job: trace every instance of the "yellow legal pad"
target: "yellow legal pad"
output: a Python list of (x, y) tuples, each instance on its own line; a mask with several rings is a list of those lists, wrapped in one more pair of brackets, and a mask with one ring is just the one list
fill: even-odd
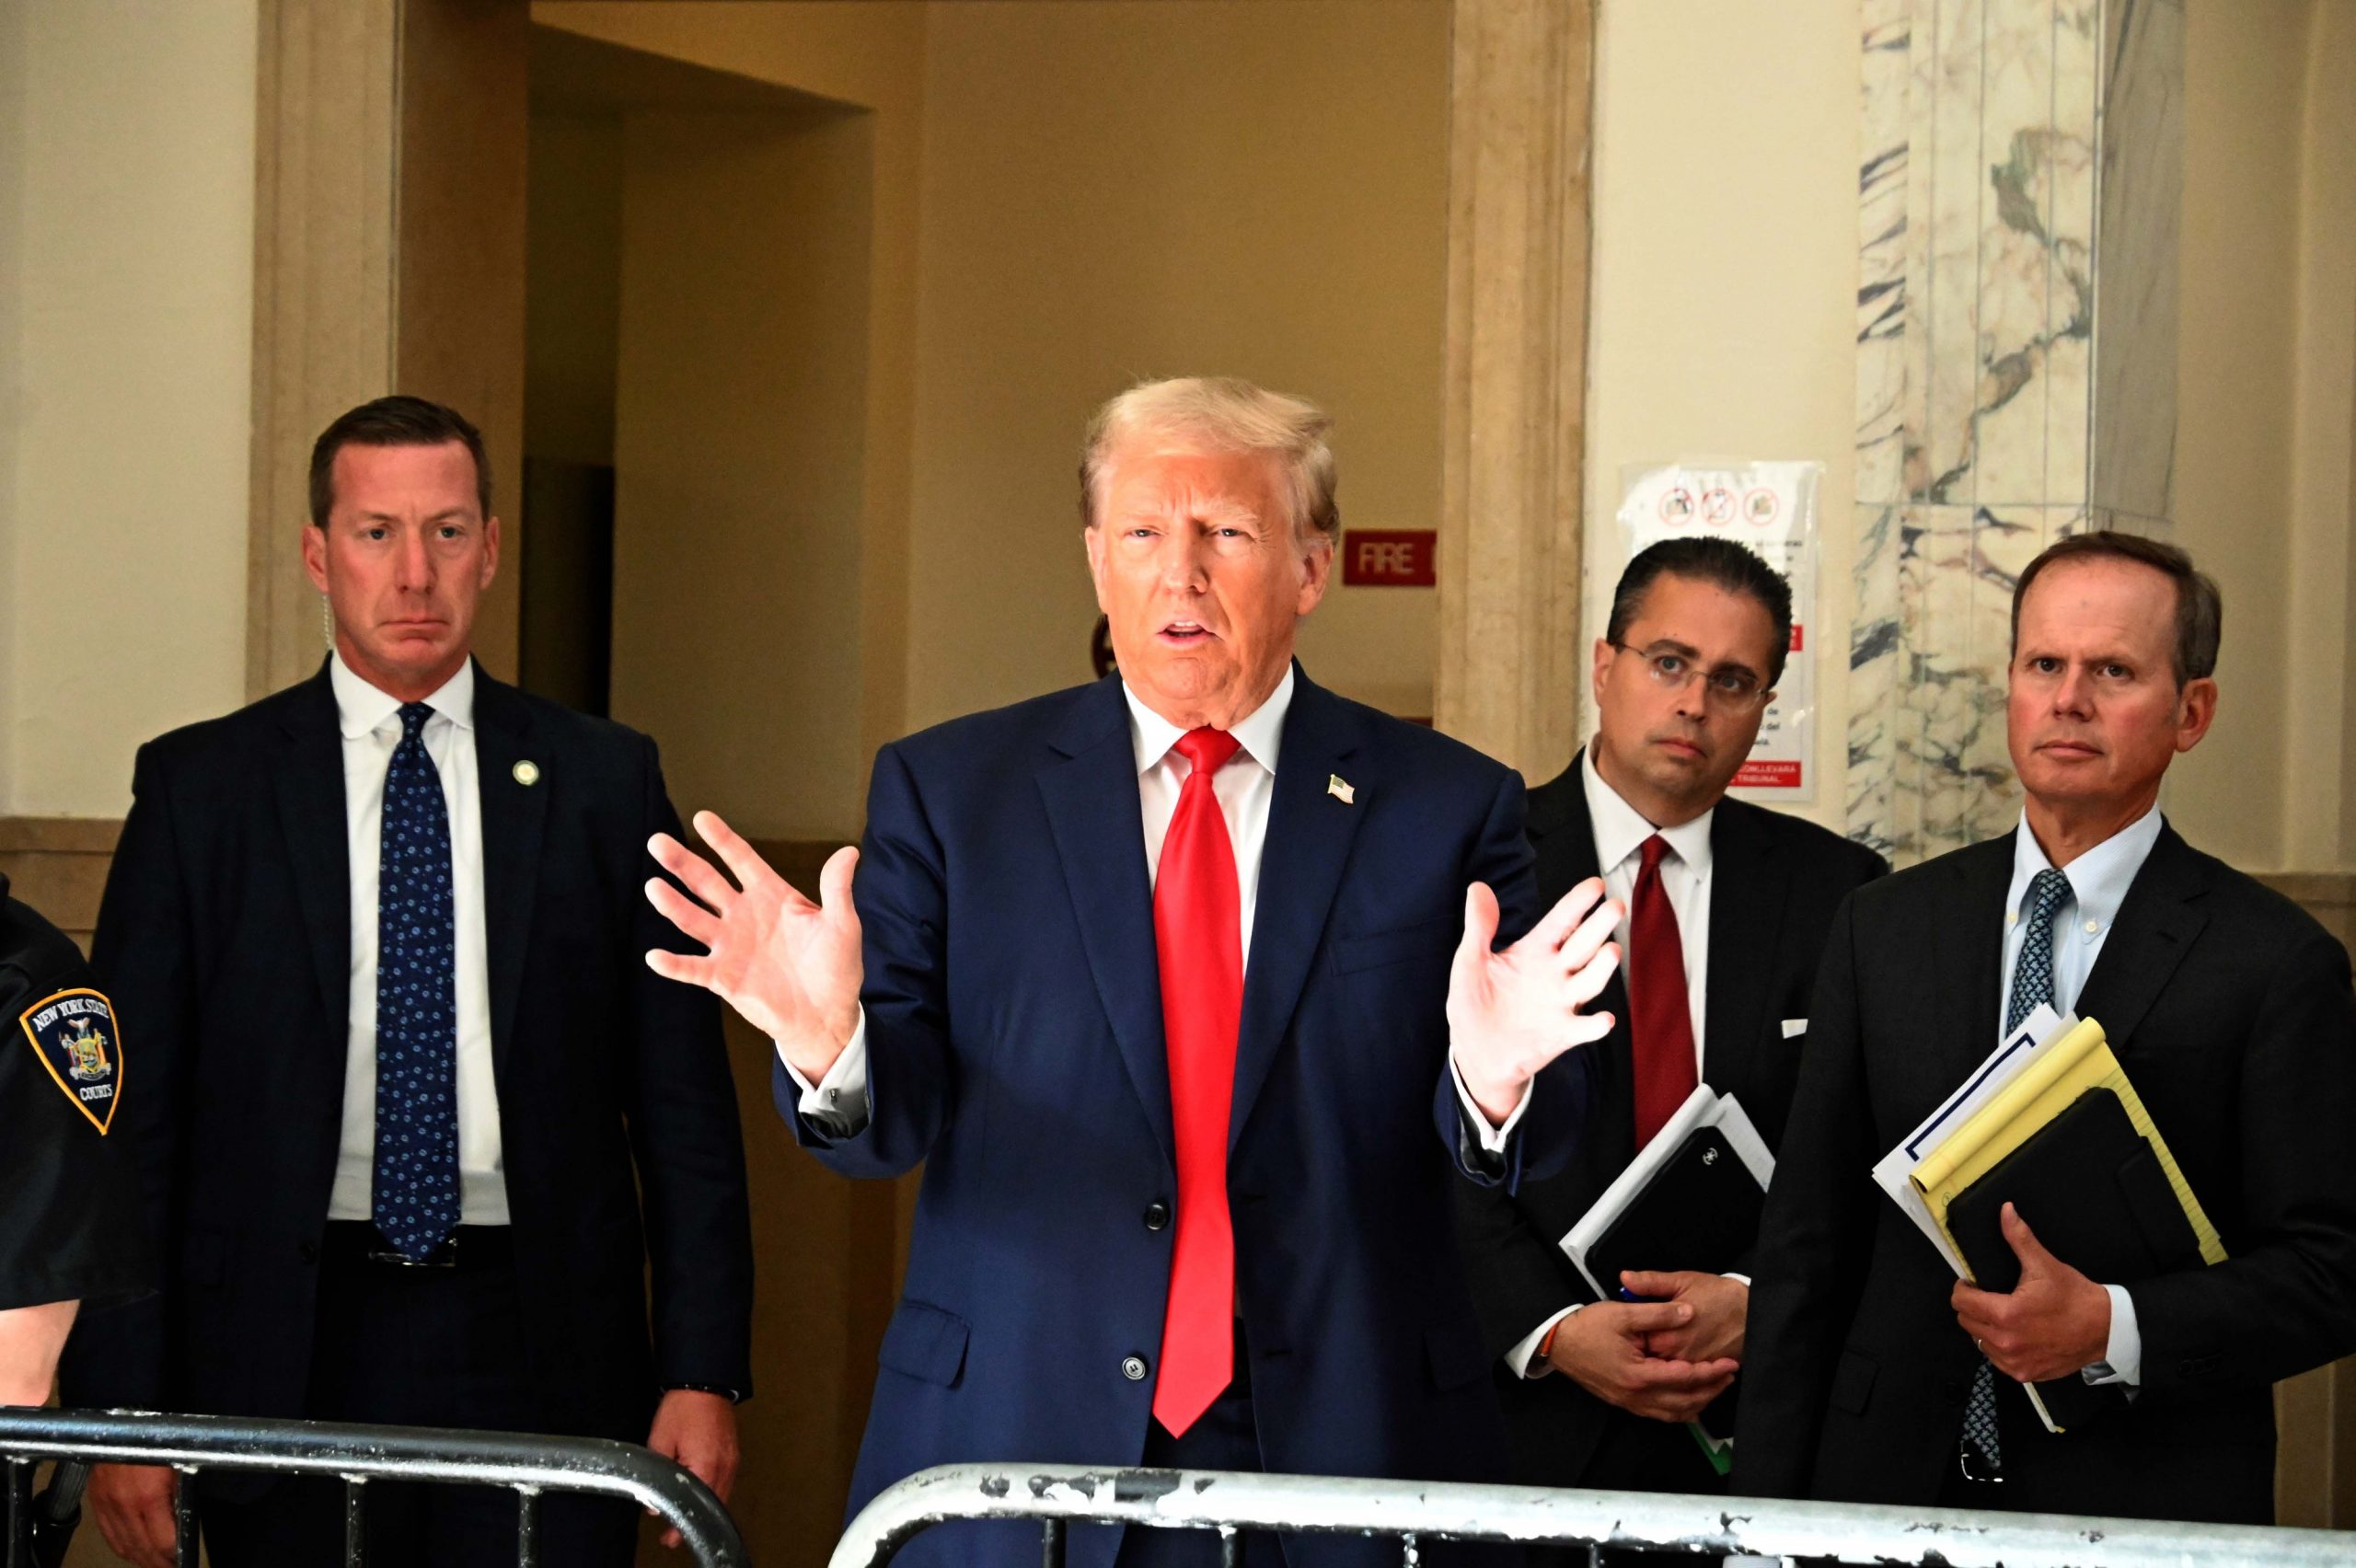
[(2137, 1134), (2150, 1145), (2197, 1238), (2204, 1263), (2215, 1264), (2227, 1257), (2221, 1239), (2111, 1049), (2097, 1020), (2085, 1018), (1930, 1152), (1910, 1177), (1958, 1257), (1963, 1253), (1946, 1222), (1949, 1205), (2034, 1135), (2092, 1090), (2108, 1090), (2118, 1098)]

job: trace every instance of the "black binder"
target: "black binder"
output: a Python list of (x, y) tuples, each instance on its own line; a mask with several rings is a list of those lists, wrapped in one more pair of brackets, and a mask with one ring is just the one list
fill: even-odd
[(1695, 1128), (1622, 1213), (1586, 1251), (1587, 1265), (1610, 1299), (1618, 1292), (1623, 1270), (1684, 1271), (1720, 1274), (1735, 1268), (1755, 1241), (1765, 1193), (1717, 1126)]
[[(2001, 1207), (2012, 1202), (2047, 1251), (2099, 1283), (2124, 1284), (2203, 1265), (2198, 1237), (2150, 1142), (2136, 1131), (2119, 1097), (2107, 1087), (2089, 1090), (1949, 1203), (1946, 1227), (1981, 1287), (2007, 1293), (2018, 1284), (2018, 1261), (2001, 1231)], [(2054, 1424), (2067, 1429), (2124, 1401), (2118, 1387), (2090, 1385), (2075, 1375), (2035, 1385)]]

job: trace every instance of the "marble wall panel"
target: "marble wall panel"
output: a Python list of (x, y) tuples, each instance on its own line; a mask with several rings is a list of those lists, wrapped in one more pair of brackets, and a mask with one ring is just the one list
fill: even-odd
[(2104, 132), (2099, 194), (2096, 376), (2093, 416), (2092, 499), (2100, 506), (2156, 518), (2172, 516), (2178, 321), (2178, 234), (2183, 179), (2182, 121), (2184, 14), (2181, 0), (2108, 0), (2111, 42), (2102, 90)]
[[(2102, 490), (2108, 464), (2140, 461), (2131, 442), (2108, 442), (2095, 411), (2113, 376), (2108, 323), (2130, 317), (2097, 298), (2118, 277), (2147, 299), (2164, 272), (2172, 313), (2173, 216), (2155, 212), (2114, 233), (2115, 179), (2131, 177), (2142, 155), (2113, 143), (2147, 131), (2181, 84), (2180, 47), (2170, 56), (2166, 20), (2131, 14), (2158, 5), (2180, 11), (2181, 0), (1865, 0), (1861, 112), (1858, 463), (1846, 801), (1850, 834), (1905, 864), (2007, 830), (2018, 813), (2004, 725), (2011, 594), (2021, 568), (2058, 536), (2099, 523), (2165, 532), (2166, 505), (2130, 504)], [(2142, 194), (2170, 211), (2178, 186), (2147, 177)], [(2165, 234), (2166, 259), (2122, 259), (2110, 247), (2156, 247)], [(2148, 333), (2138, 372), (2156, 374)], [(2119, 121), (2121, 92), (2136, 114)]]

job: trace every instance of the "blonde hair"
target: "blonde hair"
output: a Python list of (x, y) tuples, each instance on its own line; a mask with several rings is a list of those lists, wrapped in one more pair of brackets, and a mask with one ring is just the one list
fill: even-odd
[(1325, 438), (1333, 421), (1322, 409), (1301, 398), (1267, 390), (1234, 377), (1184, 377), (1138, 383), (1103, 406), (1088, 424), (1080, 469), (1083, 524), (1094, 527), (1103, 487), (1114, 453), (1145, 441), (1174, 442), (1225, 452), (1265, 453), (1278, 459), (1296, 542), (1338, 542), (1335, 462)]

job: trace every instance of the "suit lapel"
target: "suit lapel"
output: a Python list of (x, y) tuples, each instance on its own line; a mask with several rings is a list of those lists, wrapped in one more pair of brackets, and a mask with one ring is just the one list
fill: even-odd
[(1109, 677), (1086, 692), (1052, 744), (1058, 755), (1036, 776), (1093, 980), (1133, 1086), (1165, 1157), (1174, 1166), (1174, 1147), (1150, 885), (1145, 862), (1142, 815), (1136, 762), (1120, 682)]
[(1952, 929), (1965, 934), (1958, 940), (1940, 944), (1935, 956), (1935, 1006), (1925, 1016), (1952, 1021), (1925, 1032), (1941, 1044), (1926, 1060), (1944, 1092), (1960, 1081), (1997, 1046), (2001, 1024), (2000, 1003), (2005, 894), (2010, 882), (2015, 848), (2014, 836), (2007, 834), (1956, 852), (1952, 859), (1959, 883), (1953, 895), (1957, 918)]
[(328, 1026), (331, 1032), (339, 1071), (350, 1013), (351, 916), (350, 847), (341, 732), (332, 687), (324, 663), (319, 674), (294, 692), (283, 719), (284, 755), (272, 771), (282, 827), (285, 836)]
[(1240, 1029), (1229, 1147), (1234, 1147), (1283, 1042), (1314, 956), (1358, 825), (1369, 810), (1380, 810), (1382, 778), (1363, 755), (1346, 770), (1356, 796), (1347, 803), (1329, 793), (1330, 779), (1342, 774), (1341, 761), (1357, 752), (1363, 737), (1360, 721), (1338, 699), (1310, 682), (1296, 667), (1296, 686), (1285, 722), (1261, 865)]
[(2123, 1047), (2206, 924), (2207, 915), (2199, 901), (2207, 891), (2207, 876), (2200, 859), (2171, 827), (2165, 826), (2132, 882), (2076, 1005), (2077, 1016), (2098, 1020), (2115, 1051)]
[(1757, 1043), (1764, 1037), (1765, 1012), (1787, 897), (1791, 866), (1742, 803), (1722, 800), (1712, 821), (1710, 910), (1707, 925), (1707, 997), (1703, 1059), (1703, 1078), (1717, 1092), (1738, 1092), (1747, 1085)]
[[(504, 1078), (530, 932), (541, 843), (549, 792), (563, 783), (548, 757), (535, 755), (534, 731), (528, 709), (515, 690), (491, 678), (476, 664), (475, 744), (482, 834), (483, 892), (493, 1061)], [(533, 762), (535, 782), (527, 786), (516, 777), (519, 763)]]

